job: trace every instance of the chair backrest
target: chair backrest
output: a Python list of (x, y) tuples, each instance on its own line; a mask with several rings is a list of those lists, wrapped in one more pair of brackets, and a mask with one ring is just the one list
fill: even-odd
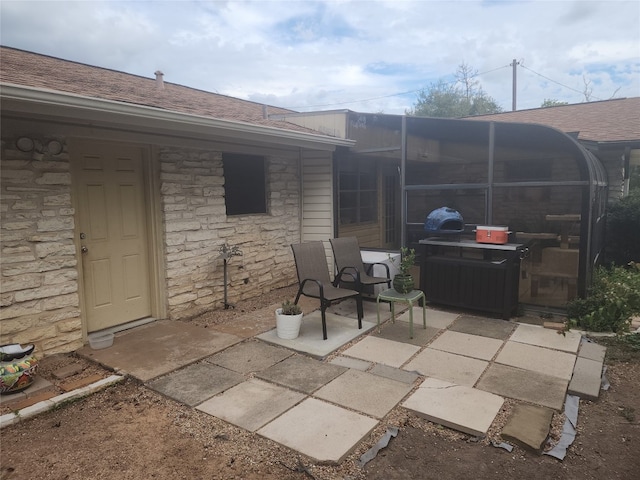
[(334, 259), (339, 273), (345, 267), (356, 267), (361, 274), (365, 274), (364, 267), (358, 241), (356, 237), (342, 237), (340, 238), (334, 238), (330, 240), (334, 254)]
[(331, 283), (323, 241), (314, 241), (305, 243), (291, 245), (293, 251), (299, 283), (306, 279), (311, 279), (318, 280), (326, 284)]

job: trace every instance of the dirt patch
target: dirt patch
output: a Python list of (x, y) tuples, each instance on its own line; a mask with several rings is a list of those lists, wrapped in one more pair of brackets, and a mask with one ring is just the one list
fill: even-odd
[[(578, 434), (564, 461), (530, 453), (516, 446), (511, 453), (491, 446), (491, 440), (498, 440), (500, 430), (514, 403), (508, 400), (485, 439), (476, 439), (421, 419), (400, 408), (394, 409), (362, 444), (340, 466), (318, 465), (278, 444), (168, 399), (132, 380), (117, 385), (0, 431), (0, 479), (167, 479), (171, 478), (244, 479), (409, 479), (507, 478), (618, 479), (635, 478), (640, 468), (640, 395), (640, 354), (610, 340), (607, 377), (612, 387), (595, 402), (580, 402)], [(234, 309), (211, 312), (192, 321), (203, 326), (232, 321), (236, 316), (294, 296), (296, 289), (290, 288), (242, 304)], [(364, 467), (358, 465), (359, 457), (384, 434), (388, 426), (398, 426), (399, 434)], [(68, 363), (84, 361), (68, 354), (51, 361), (39, 372), (49, 378), (54, 370)], [(112, 374), (89, 362), (82, 371), (83, 376), (101, 371), (105, 376)], [(552, 439), (559, 437), (562, 416), (555, 415)]]
[(633, 363), (620, 363), (609, 365), (608, 375), (611, 386), (610, 391), (602, 392), (598, 402), (580, 401), (577, 437), (564, 460), (560, 461), (550, 456), (532, 454), (516, 446), (511, 453), (481, 442), (475, 442), (469, 437), (452, 438), (446, 429), (433, 428), (429, 422), (420, 421), (401, 430), (397, 438), (371, 462), (365, 468), (366, 479), (375, 480), (419, 478), (449, 479), (472, 478), (521, 478), (525, 479), (544, 478), (567, 479), (625, 479), (636, 478), (640, 469), (640, 427), (638, 421), (640, 417), (640, 399), (637, 392), (640, 381), (640, 360)]

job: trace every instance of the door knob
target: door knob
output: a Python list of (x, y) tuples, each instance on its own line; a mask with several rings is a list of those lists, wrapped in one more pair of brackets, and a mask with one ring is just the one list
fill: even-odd
[(81, 245), (81, 251), (82, 253), (86, 253), (88, 252), (88, 248), (87, 247), (83, 245), (82, 247)]

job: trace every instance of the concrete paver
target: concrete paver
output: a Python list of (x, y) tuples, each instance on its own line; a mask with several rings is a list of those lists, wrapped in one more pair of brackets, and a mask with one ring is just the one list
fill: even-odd
[[(312, 306), (307, 305), (300, 336), (294, 340), (279, 340), (275, 333), (273, 313), (278, 304), (240, 317), (238, 324), (225, 325), (226, 333), (183, 322), (155, 322), (117, 335), (113, 347), (102, 350), (91, 350), (87, 347), (80, 353), (109, 367), (129, 373), (166, 395), (240, 427), (260, 434), (321, 462), (341, 462), (377, 424), (376, 418), (382, 418), (409, 394), (421, 375), (429, 376), (402, 405), (434, 422), (474, 435), (485, 434), (502, 405), (504, 396), (558, 410), (562, 408), (568, 385), (568, 371), (574, 374), (572, 382), (579, 379), (583, 370), (591, 372), (588, 381), (594, 384), (593, 366), (604, 354), (603, 349), (582, 342), (579, 364), (573, 365), (581, 336), (573, 331), (561, 336), (555, 331), (499, 320), (465, 315), (427, 308), (427, 330), (415, 328), (415, 339), (408, 339), (408, 311), (397, 315), (399, 322), (383, 324), (381, 333), (367, 334), (377, 328), (376, 302), (365, 302), (364, 329), (357, 329), (355, 302), (347, 301), (330, 307), (327, 317), (329, 340), (323, 340), (317, 301), (311, 299)], [(322, 359), (359, 337), (363, 338), (328, 363), (292, 353), (296, 351)], [(381, 306), (381, 318), (388, 319), (391, 312)], [(250, 340), (234, 345), (255, 334), (263, 341)], [(414, 315), (419, 319), (421, 307), (415, 307)], [(517, 442), (524, 435), (518, 426)], [(67, 395), (84, 395), (82, 390)], [(495, 364), (488, 362), (498, 353)], [(39, 413), (32, 408), (24, 414)], [(14, 420), (2, 418), (3, 425)]]
[(430, 344), (430, 348), (484, 360), (491, 360), (502, 346), (503, 342), (502, 340), (448, 330), (444, 332)]
[(572, 331), (562, 333), (551, 329), (546, 329), (538, 326), (519, 324), (510, 338), (511, 341), (549, 348), (563, 351), (575, 354), (578, 350), (581, 338), (581, 334)]
[(460, 385), (472, 387), (480, 377), (489, 364), (485, 361), (438, 350), (427, 347), (417, 355), (407, 364), (402, 369), (409, 371), (416, 371), (422, 375), (437, 378), (441, 380), (448, 381)]
[(310, 394), (348, 370), (347, 368), (322, 362), (302, 355), (294, 355), (256, 374), (256, 377), (299, 391)]
[[(353, 319), (357, 319), (357, 306), (355, 301), (351, 300), (346, 300), (341, 302), (333, 304), (327, 308), (327, 312), (340, 316), (347, 317)], [(377, 310), (375, 302), (363, 301), (363, 310), (364, 318), (373, 318), (377, 323)], [(381, 320), (390, 318), (390, 312), (388, 308), (386, 309), (381, 308), (380, 312), (381, 316)], [(386, 310), (386, 315), (383, 311)]]
[[(459, 316), (460, 314), (441, 311), (426, 307), (426, 321), (427, 327), (442, 329), (449, 327)], [(413, 307), (413, 309), (414, 327), (417, 325), (416, 319), (422, 319), (422, 307)], [(396, 314), (396, 319), (405, 322), (409, 322), (409, 313), (408, 310), (400, 315)], [(414, 332), (422, 328), (419, 326), (413, 330)], [(381, 308), (381, 315), (382, 313), (382, 306)]]
[(497, 364), (491, 364), (477, 384), (476, 388), (507, 397), (551, 408), (559, 412), (562, 408), (567, 391), (568, 381), (556, 377), (518, 368)]
[(251, 379), (241, 383), (219, 395), (209, 399), (196, 407), (199, 410), (222, 419), (237, 426), (253, 432), (272, 420), (304, 399), (306, 395), (257, 379)]
[(206, 362), (202, 362), (182, 368), (167, 375), (147, 382), (148, 387), (172, 399), (190, 406), (194, 406), (201, 403), (217, 394), (230, 388), (244, 381), (244, 375)]
[(323, 359), (344, 345), (374, 329), (377, 323), (375, 315), (372, 321), (362, 320), (363, 329), (358, 329), (357, 320), (329, 313), (326, 313), (328, 339), (324, 340), (322, 335), (321, 312), (318, 310), (304, 316), (299, 337), (293, 340), (283, 339), (277, 337), (275, 328), (257, 336), (257, 338), (271, 344), (282, 346), (297, 352), (304, 353), (317, 358)]
[(260, 341), (247, 341), (234, 346), (205, 359), (209, 363), (215, 364), (233, 371), (245, 374), (262, 370), (271, 366), (294, 354), (290, 350), (270, 345)]
[(77, 353), (121, 373), (127, 373), (139, 380), (145, 382), (200, 360), (241, 341), (239, 337), (217, 331), (213, 329), (200, 327), (192, 323), (166, 320), (154, 322), (117, 334), (111, 347), (99, 350), (93, 350), (88, 346), (81, 348)]
[(329, 363), (332, 364), (362, 371), (368, 370), (374, 363), (354, 358), (342, 356), (341, 355), (332, 359)]
[(7, 406), (11, 407), (12, 404), (16, 404), (22, 401), (27, 399), (26, 395), (23, 390), (22, 392), (16, 392), (9, 394), (0, 395), (0, 405)]
[(427, 378), (410, 397), (403, 402), (402, 406), (431, 421), (463, 432), (472, 435), (485, 435), (500, 410), (504, 401), (500, 396), (472, 388), (458, 385), (434, 378)]
[(570, 380), (575, 362), (575, 355), (532, 345), (525, 344), (511, 341), (507, 341), (501, 351), (496, 358), (496, 362), (498, 363), (557, 377), (566, 380)]
[(387, 378), (356, 370), (349, 370), (317, 391), (314, 396), (375, 417), (380, 419), (389, 412), (411, 389), (411, 385)]
[(496, 319), (463, 315), (456, 319), (449, 328), (449, 330), (467, 334), (478, 335), (501, 340), (506, 340), (516, 327), (515, 323), (508, 321)]
[(246, 313), (245, 315), (240, 315), (231, 322), (216, 325), (215, 330), (226, 333), (245, 339), (253, 337), (274, 328), (275, 324), (275, 310), (281, 306), (280, 304), (274, 304), (264, 308)]
[(394, 323), (387, 323), (383, 325), (379, 332), (376, 330), (373, 335), (390, 340), (407, 343), (418, 346), (425, 346), (442, 330), (431, 327), (427, 327), (425, 330), (421, 325), (414, 325), (414, 337), (409, 339), (409, 328), (406, 324), (406, 322), (396, 322)]
[(420, 348), (416, 346), (405, 343), (393, 341), (372, 336), (367, 336), (341, 353), (345, 355), (394, 367), (400, 367), (412, 357)]
[(607, 348), (594, 342), (588, 341), (587, 339), (583, 338), (581, 342), (580, 348), (578, 352), (578, 357), (585, 358), (599, 362), (603, 363), (605, 358)]
[(550, 431), (551, 422), (553, 417), (553, 410), (545, 407), (523, 404), (516, 404), (512, 413), (501, 433), (503, 439), (514, 443), (526, 449), (529, 449), (539, 454), (541, 453)]
[(409, 384), (413, 384), (419, 377), (418, 373), (413, 372), (409, 372), (404, 370), (380, 364), (375, 364), (369, 371), (369, 373), (405, 383)]
[(314, 398), (307, 398), (301, 403), (258, 430), (258, 434), (288, 447), (319, 462), (326, 463), (339, 463), (350, 453), (354, 450), (361, 440), (375, 428), (377, 421), (371, 418), (325, 402)]
[(575, 368), (568, 389), (568, 393), (579, 397), (583, 399), (594, 401), (598, 399), (601, 386), (601, 381), (603, 365), (602, 361), (597, 361), (586, 358), (578, 357), (576, 361)]

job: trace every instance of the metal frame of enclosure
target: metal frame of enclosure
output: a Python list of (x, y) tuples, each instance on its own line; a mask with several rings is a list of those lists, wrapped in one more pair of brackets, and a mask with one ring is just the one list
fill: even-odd
[[(400, 236), (394, 239), (395, 248), (411, 245), (428, 236), (423, 227), (426, 214), (443, 205), (459, 210), (470, 231), (477, 225), (506, 225), (513, 233), (512, 240), (531, 245), (533, 253), (530, 265), (523, 263), (521, 303), (563, 308), (571, 298), (562, 293), (554, 301), (543, 290), (563, 289), (573, 281), (575, 294), (583, 296), (590, 282), (593, 267), (598, 264), (603, 247), (604, 220), (607, 198), (607, 176), (599, 160), (570, 136), (558, 130), (542, 125), (490, 122), (348, 112), (347, 137), (357, 142), (355, 147), (336, 152), (336, 179), (340, 193), (341, 166), (356, 162), (364, 163), (380, 172), (397, 170), (397, 192), (399, 199), (395, 214)], [(541, 279), (539, 299), (526, 294), (527, 274)], [(383, 186), (380, 182), (377, 223), (389, 223), (390, 211), (384, 209)], [(569, 271), (577, 267), (576, 275), (561, 272), (554, 276), (544, 268), (564, 264)], [(337, 230), (341, 237), (346, 231), (340, 216), (342, 195), (337, 194)], [(389, 242), (379, 241), (379, 248), (389, 247)], [(547, 266), (535, 264), (546, 257)]]

